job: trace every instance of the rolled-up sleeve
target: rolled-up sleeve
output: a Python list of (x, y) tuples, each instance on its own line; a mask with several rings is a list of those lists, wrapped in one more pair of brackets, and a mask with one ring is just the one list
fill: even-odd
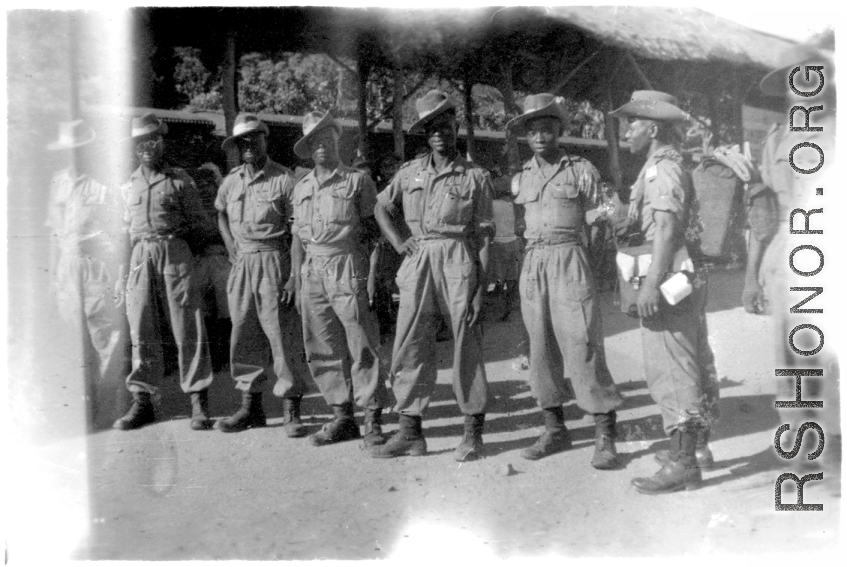
[(656, 176), (652, 178), (645, 178), (645, 200), (649, 205), (651, 211), (663, 211), (672, 213), (679, 222), (683, 222), (686, 210), (686, 188), (691, 184), (687, 174), (680, 165), (670, 160), (662, 160), (655, 164)]
[(390, 214), (394, 214), (399, 207), (402, 206), (402, 200), (403, 188), (408, 178), (408, 172), (401, 168), (395, 175), (389, 183), (377, 196), (377, 202), (381, 204), (387, 209)]
[(217, 192), (216, 199), (214, 204), (216, 209), (221, 212), (227, 212), (227, 205), (228, 197), (231, 185), (231, 177), (226, 177), (223, 181)]

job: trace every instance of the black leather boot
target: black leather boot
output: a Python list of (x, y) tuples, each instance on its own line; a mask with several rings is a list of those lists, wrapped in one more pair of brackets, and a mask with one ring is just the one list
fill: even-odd
[(296, 438), (303, 437), (306, 433), (306, 429), (301, 420), (300, 409), (301, 397), (294, 398), (283, 398), (283, 405), (284, 414), (283, 421), (283, 428), (287, 437), (292, 438)]
[(615, 444), (616, 432), (615, 428), (616, 422), (616, 411), (594, 414), (595, 422), (595, 449), (591, 464), (594, 468), (604, 470), (616, 468), (618, 465), (618, 459)]
[(391, 458), (405, 455), (416, 456), (427, 455), (427, 445), (422, 433), (422, 420), (420, 416), (414, 416), (399, 414), (399, 428), (385, 444), (370, 447), (369, 453), (372, 458)]
[(385, 444), (386, 441), (382, 431), (382, 408), (365, 409), (364, 429), (365, 433), (363, 441), (364, 447), (371, 447)]
[(321, 430), (309, 437), (310, 442), (315, 446), (321, 446), (360, 438), (361, 434), (354, 417), (352, 403), (347, 403), (333, 406), (333, 411), (336, 418), (329, 423), (325, 424)]
[[(708, 445), (710, 434), (709, 427), (698, 428), (696, 444), (695, 455), (697, 466), (705, 470), (711, 470), (714, 466), (714, 457)], [(661, 465), (667, 464), (669, 458), (669, 450), (660, 450), (655, 455), (655, 461)]]
[(472, 415), (465, 415), (464, 422), (464, 434), (462, 440), (453, 453), (454, 460), (460, 462), (474, 461), (483, 457), (484, 448), (482, 434), (485, 418), (485, 414), (476, 414)]
[(547, 456), (571, 449), (572, 445), (569, 435), (564, 423), (564, 414), (562, 406), (545, 408), (543, 410), (545, 425), (545, 431), (532, 446), (528, 447), (521, 452), (522, 457), (529, 460), (538, 460)]
[(131, 407), (125, 415), (114, 422), (113, 428), (120, 430), (130, 430), (139, 428), (155, 421), (155, 413), (150, 394), (147, 392), (132, 392), (133, 401)]
[(668, 462), (652, 477), (646, 477), (634, 478), (631, 483), (642, 494), (660, 494), (678, 491), (683, 489), (690, 490), (698, 488), (702, 481), (702, 473), (696, 462), (695, 453), (697, 431), (692, 428), (686, 431), (676, 430), (671, 436)]
[(208, 407), (208, 390), (203, 390), (199, 392), (193, 392), (190, 394), (192, 409), (192, 414), (190, 424), (191, 430), (207, 430), (211, 428), (213, 423), (209, 416), (210, 414)]
[(256, 392), (244, 391), (242, 394), (242, 402), (240, 408), (231, 416), (218, 421), (218, 428), (223, 432), (239, 432), (251, 428), (263, 427), (266, 426), (266, 418), (262, 404), (262, 392)]

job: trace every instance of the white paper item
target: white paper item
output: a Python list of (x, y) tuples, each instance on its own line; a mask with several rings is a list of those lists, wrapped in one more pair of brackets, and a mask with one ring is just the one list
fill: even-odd
[(678, 272), (663, 283), (660, 287), (660, 291), (667, 302), (671, 305), (676, 305), (686, 297), (692, 293), (693, 287), (687, 275), (682, 272)]

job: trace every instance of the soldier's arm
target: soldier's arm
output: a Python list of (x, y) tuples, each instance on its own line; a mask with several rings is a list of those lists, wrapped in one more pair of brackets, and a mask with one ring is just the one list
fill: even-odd
[(473, 231), (477, 253), (477, 288), (472, 291), (472, 308), (468, 314), (468, 321), (471, 327), (478, 322), (483, 307), (483, 295), (487, 288), (491, 239), (495, 229), (493, 217), (493, 188), (490, 177), (487, 173), (482, 176), (482, 181), (474, 200), (474, 206)]
[(291, 271), (289, 281), (286, 285), (287, 288), (289, 284), (293, 287), (294, 295), (293, 302), (299, 314), (300, 310), (302, 284), (301, 277), (301, 271), (304, 253), (302, 242), (298, 234), (295, 231), (292, 235), (292, 240), (290, 253), (291, 259)]
[(396, 208), (395, 203), (402, 198), (402, 178), (405, 169), (401, 168), (388, 185), (379, 195), (374, 210), (374, 215), (381, 231), (388, 241), (400, 255), (413, 255), (419, 247), (413, 236), (404, 240), (393, 220), (391, 214)]
[(653, 216), (656, 226), (652, 248), (652, 260), (637, 300), (637, 306), (639, 317), (651, 317), (659, 312), (660, 292), (659, 288), (666, 273), (670, 270), (673, 257), (676, 250), (676, 236), (678, 229), (678, 218), (673, 214), (666, 211), (654, 211)]

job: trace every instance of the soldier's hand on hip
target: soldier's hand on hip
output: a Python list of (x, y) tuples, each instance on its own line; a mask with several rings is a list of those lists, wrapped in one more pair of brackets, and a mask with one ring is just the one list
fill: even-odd
[(639, 292), (636, 305), (637, 304), (638, 316), (642, 318), (648, 318), (654, 316), (659, 312), (660, 304), (660, 292), (657, 286), (644, 285)]

